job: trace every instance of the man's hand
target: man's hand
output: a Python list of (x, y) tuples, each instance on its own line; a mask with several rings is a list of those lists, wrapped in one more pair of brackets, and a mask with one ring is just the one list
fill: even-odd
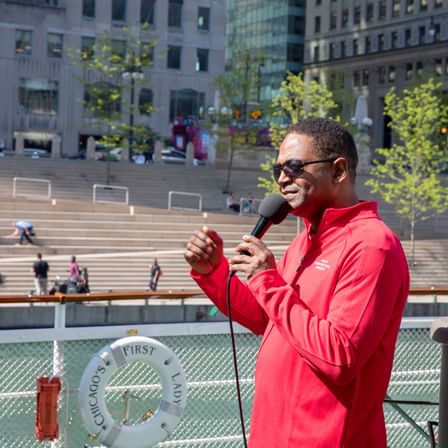
[(201, 231), (196, 231), (187, 243), (185, 252), (184, 253), (184, 258), (194, 270), (201, 274), (206, 275), (210, 274), (219, 264), (223, 256), (223, 242), (218, 233), (204, 226)]
[[(235, 250), (239, 255), (232, 257), (229, 261), (231, 271), (237, 271), (245, 273), (247, 280), (259, 272), (269, 269), (276, 269), (276, 263), (275, 258), (272, 253), (261, 240), (253, 236), (247, 235), (243, 235), (243, 242), (238, 245)], [(244, 252), (251, 254), (249, 255), (245, 255), (241, 253)]]

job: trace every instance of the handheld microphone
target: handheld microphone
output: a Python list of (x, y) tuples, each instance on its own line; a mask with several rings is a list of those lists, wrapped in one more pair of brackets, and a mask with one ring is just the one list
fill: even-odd
[[(286, 217), (291, 209), (289, 203), (280, 195), (276, 194), (272, 194), (265, 197), (260, 203), (258, 211), (260, 216), (251, 233), (251, 235), (261, 239), (268, 230), (273, 224), (276, 225), (282, 222)], [(242, 251), (241, 254), (246, 255), (251, 255), (246, 251)]]

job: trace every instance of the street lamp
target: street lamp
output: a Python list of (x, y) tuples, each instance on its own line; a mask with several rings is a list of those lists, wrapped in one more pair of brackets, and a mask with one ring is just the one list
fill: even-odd
[(122, 78), (125, 82), (130, 80), (131, 84), (130, 95), (130, 103), (129, 124), (128, 135), (129, 155), (131, 158), (133, 154), (134, 142), (134, 111), (135, 89), (135, 81), (140, 81), (144, 79), (144, 75), (140, 67), (135, 65), (135, 58), (133, 54), (131, 57), (131, 64), (128, 66), (126, 71), (122, 73)]

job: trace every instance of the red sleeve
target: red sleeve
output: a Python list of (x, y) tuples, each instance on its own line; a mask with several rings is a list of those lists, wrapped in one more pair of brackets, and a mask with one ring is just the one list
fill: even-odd
[[(231, 281), (231, 309), (232, 319), (244, 326), (256, 334), (263, 334), (268, 321), (267, 315), (260, 306), (246, 283), (240, 281), (236, 274)], [(204, 292), (223, 314), (228, 315), (227, 292), (227, 281), (229, 273), (228, 261), (223, 257), (219, 266), (210, 275), (202, 275), (191, 269), (190, 274)]]
[(350, 250), (340, 267), (335, 290), (329, 300), (329, 311), (325, 318), (317, 316), (302, 301), (293, 288), (286, 283), (276, 270), (268, 270), (254, 276), (248, 284), (259, 303), (282, 335), (304, 359), (310, 366), (338, 384), (344, 384), (350, 381), (359, 371), (380, 342), (389, 326), (394, 322), (398, 327), (401, 317), (402, 308), (407, 297), (409, 282), (406, 260), (402, 254), (401, 248), (393, 247), (386, 250), (375, 247), (369, 247), (361, 242)]

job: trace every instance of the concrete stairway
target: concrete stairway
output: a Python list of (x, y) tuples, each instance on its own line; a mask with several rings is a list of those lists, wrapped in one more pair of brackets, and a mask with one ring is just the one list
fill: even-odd
[[(222, 192), (227, 184), (228, 169), (219, 169), (209, 166), (189, 166), (174, 164), (157, 163), (150, 165), (137, 165), (125, 162), (107, 162), (94, 161), (40, 158), (36, 160), (26, 157), (8, 156), (0, 159), (0, 191), (5, 195), (11, 195), (13, 190), (13, 177), (20, 177), (50, 180), (52, 189), (51, 197), (57, 200), (64, 199), (92, 202), (94, 184), (106, 184), (108, 165), (110, 172), (110, 184), (129, 188), (129, 203), (136, 206), (164, 209), (168, 209), (168, 196), (170, 191), (178, 191), (202, 195), (203, 211), (225, 211), (225, 196)], [(257, 187), (259, 176), (266, 177), (256, 164), (253, 170), (233, 168), (228, 188), (234, 192), (236, 197), (245, 197), (250, 192), (257, 198), (262, 198), (265, 192)], [(378, 196), (372, 195), (364, 184), (368, 177), (362, 173), (358, 175), (357, 186), (359, 197), (365, 200), (378, 200), (380, 214), (386, 223), (394, 229), (399, 236), (405, 239), (409, 238), (409, 227), (393, 210), (391, 206), (382, 202)], [(424, 239), (439, 239), (448, 237), (448, 212), (435, 219), (430, 219), (416, 226), (417, 238)], [(18, 192), (28, 194), (46, 194), (46, 184), (40, 183), (27, 184), (19, 182)], [(198, 206), (198, 199), (194, 197), (176, 196), (173, 200), (173, 205), (194, 208)], [(103, 199), (123, 202), (124, 192), (105, 191), (101, 197)]]
[[(0, 271), (6, 280), (0, 288), (1, 294), (26, 294), (33, 288), (33, 279), (30, 271), (36, 252), (41, 252), (50, 265), (50, 281), (58, 277), (64, 279), (68, 276), (67, 269), (71, 255), (76, 255), (80, 264), (88, 267), (91, 291), (124, 290), (141, 290), (147, 287), (150, 263), (157, 256), (164, 273), (159, 284), (160, 289), (196, 289), (196, 285), (188, 277), (188, 268), (182, 256), (185, 243), (195, 230), (207, 225), (219, 231), (226, 243), (226, 249), (231, 253), (243, 234), (250, 232), (257, 218), (253, 216), (238, 216), (228, 213), (184, 213), (154, 209), (138, 209), (139, 213), (130, 215), (127, 207), (99, 204), (95, 205), (78, 202), (58, 201), (55, 206), (47, 203), (7, 198), (3, 198), (0, 213), (0, 233), (5, 236), (12, 231), (11, 222), (23, 218), (32, 221), (36, 230), (35, 245), (13, 245), (17, 240), (6, 237), (0, 238)], [(296, 233), (297, 221), (289, 217), (281, 226), (274, 227), (266, 236), (266, 241), (280, 253)]]
[[(233, 249), (240, 241), (243, 234), (249, 232), (255, 223), (256, 217), (242, 217), (227, 213), (185, 213), (155, 209), (137, 209), (138, 213), (131, 215), (127, 207), (99, 204), (95, 205), (69, 201), (57, 201), (55, 206), (48, 203), (7, 198), (3, 198), (0, 213), (0, 233), (5, 235), (11, 232), (11, 222), (21, 218), (29, 219), (35, 226), (37, 234), (34, 245), (14, 246), (15, 240), (5, 237), (0, 238), (0, 271), (6, 280), (0, 288), (0, 294), (24, 294), (33, 289), (33, 278), (30, 270), (37, 252), (41, 252), (50, 265), (50, 284), (57, 276), (65, 280), (71, 255), (76, 255), (80, 264), (88, 267), (91, 291), (126, 290), (142, 290), (147, 287), (150, 263), (156, 256), (164, 271), (158, 289), (196, 289), (196, 285), (188, 277), (188, 268), (182, 256), (185, 243), (192, 233), (203, 225), (207, 225), (217, 230), (224, 238), (227, 256), (233, 254)], [(446, 287), (447, 276), (445, 267), (448, 261), (448, 240), (418, 240), (416, 248), (416, 264), (412, 269), (412, 286), (417, 287)], [(297, 220), (289, 217), (284, 223), (271, 229), (264, 238), (278, 258), (297, 232)], [(405, 250), (410, 254), (410, 242), (404, 241)]]

